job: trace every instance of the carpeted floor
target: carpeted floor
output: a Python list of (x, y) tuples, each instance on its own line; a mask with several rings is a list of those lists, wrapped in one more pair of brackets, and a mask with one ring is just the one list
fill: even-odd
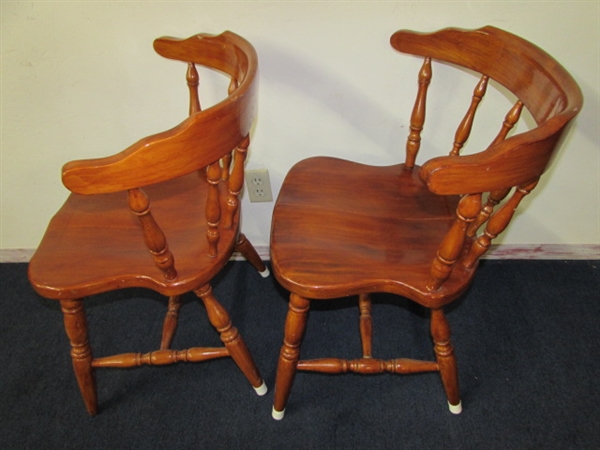
[[(600, 449), (600, 269), (600, 261), (487, 261), (483, 262), (470, 293), (447, 310), (458, 360), (464, 411), (459, 417), (449, 413), (438, 374), (361, 376), (352, 374), (333, 376), (298, 373), (283, 422), (275, 422), (270, 416), (275, 371), (288, 297), (272, 278), (262, 279), (246, 262), (233, 262), (214, 284), (216, 293), (244, 337), (271, 390), (265, 397), (258, 397), (230, 359), (162, 367), (147, 367), (131, 370), (106, 369), (97, 371), (101, 413), (93, 418), (86, 413), (75, 383), (58, 303), (38, 297), (28, 285), (25, 264), (0, 264), (0, 448), (5, 449), (375, 449)], [(149, 291), (133, 289), (90, 298), (87, 307), (92, 344), (96, 357), (116, 351), (151, 351), (157, 347), (165, 306), (164, 299)], [(432, 358), (427, 315), (419, 308), (393, 296), (379, 295), (374, 308), (376, 357)], [(359, 356), (358, 309), (348, 300), (316, 304), (310, 315), (302, 356)], [(193, 296), (187, 296), (173, 348), (220, 343)]]

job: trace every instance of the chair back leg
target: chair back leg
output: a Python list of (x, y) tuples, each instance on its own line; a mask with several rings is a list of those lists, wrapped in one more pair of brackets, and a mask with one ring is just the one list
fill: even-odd
[(179, 312), (181, 307), (181, 301), (180, 296), (170, 296), (168, 302), (167, 313), (164, 320), (162, 336), (160, 348), (162, 350), (170, 349), (170, 347), (176, 331), (178, 323)]
[(371, 308), (372, 306), (369, 294), (361, 294), (359, 297), (360, 321), (360, 330), (363, 358), (372, 358), (372, 340), (373, 332), (372, 325)]
[(243, 256), (260, 274), (264, 278), (268, 277), (270, 273), (269, 270), (264, 263), (253, 246), (243, 233), (240, 233), (236, 242), (236, 251), (240, 252)]

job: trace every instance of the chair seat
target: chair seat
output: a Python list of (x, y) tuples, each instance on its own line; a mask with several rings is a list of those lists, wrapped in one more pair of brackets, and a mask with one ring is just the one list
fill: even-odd
[(45, 235), (29, 265), (29, 276), (36, 291), (47, 298), (79, 298), (123, 287), (147, 287), (167, 295), (178, 295), (199, 287), (201, 283), (207, 283), (227, 262), (235, 242), (238, 214), (230, 230), (221, 230), (217, 257), (211, 258), (208, 254), (206, 235), (207, 228), (204, 208), (208, 184), (204, 176), (196, 172), (188, 175), (144, 188), (151, 201), (151, 209), (153, 216), (164, 232), (170, 249), (175, 256), (175, 267), (179, 275), (174, 281), (166, 281), (145, 244), (139, 221), (129, 208), (126, 191), (113, 194), (89, 195), (72, 194), (51, 221)]
[[(290, 291), (311, 299), (327, 299), (368, 292), (390, 292), (410, 298), (428, 307), (449, 303), (465, 290), (473, 274), (473, 268), (466, 270), (460, 265), (456, 266), (451, 277), (440, 290), (431, 293), (426, 287), (431, 265), (441, 241), (453, 223), (458, 198), (433, 195), (419, 179), (419, 167), (409, 170), (402, 164), (384, 167), (370, 166), (334, 158), (318, 157), (302, 161), (291, 169), (282, 187), (273, 216), (271, 240), (272, 265), (280, 283)], [(335, 179), (326, 174), (336, 173)]]

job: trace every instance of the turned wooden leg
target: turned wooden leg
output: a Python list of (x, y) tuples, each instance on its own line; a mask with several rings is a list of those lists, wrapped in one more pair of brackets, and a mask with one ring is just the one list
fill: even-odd
[(249, 263), (260, 273), (262, 277), (268, 277), (270, 273), (254, 247), (247, 239), (244, 234), (240, 233), (236, 242), (236, 250), (240, 252)]
[(232, 324), (228, 313), (213, 295), (211, 286), (207, 284), (194, 292), (203, 302), (207, 311), (209, 320), (216, 329), (220, 333), (220, 337), (232, 358), (244, 374), (256, 391), (258, 395), (263, 395), (267, 392), (267, 388), (258, 370), (246, 345), (238, 331)]
[(363, 355), (364, 358), (372, 358), (372, 328), (371, 305), (371, 301), (368, 294), (361, 294), (359, 297), (360, 321), (360, 331)]
[(87, 410), (92, 416), (97, 413), (98, 407), (96, 387), (94, 373), (92, 366), (92, 352), (88, 340), (87, 327), (87, 323), (82, 300), (60, 300), (61, 308), (63, 313), (65, 329), (71, 345), (71, 355), (76, 378)]
[(274, 403), (272, 414), (274, 419), (280, 420), (284, 417), (285, 409), (297, 368), (299, 357), (301, 340), (304, 334), (310, 304), (309, 300), (292, 293), (290, 296), (289, 309), (286, 317), (284, 331), (284, 338), (278, 363), (275, 386)]
[(162, 351), (170, 348), (173, 339), (177, 328), (178, 323), (179, 311), (181, 307), (181, 301), (180, 296), (170, 296), (168, 302), (168, 306), (167, 313), (164, 320), (163, 327), (162, 338), (160, 348)]
[(459, 414), (462, 410), (460, 398), (456, 360), (450, 338), (450, 327), (442, 309), (431, 309), (431, 333), (434, 343), (434, 349), (439, 368), (441, 378), (448, 400), (450, 411), (455, 414)]

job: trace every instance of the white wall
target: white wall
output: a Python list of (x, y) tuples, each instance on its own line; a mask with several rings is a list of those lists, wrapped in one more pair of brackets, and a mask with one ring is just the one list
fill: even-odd
[[(266, 2), (38, 2), (2, 3), (1, 249), (35, 249), (48, 222), (68, 193), (60, 182), (60, 167), (69, 160), (114, 154), (143, 136), (172, 127), (184, 118), (187, 108), (183, 66), (153, 53), (152, 39), (164, 35), (187, 37), (198, 32), (218, 33), (228, 28), (250, 40), (259, 53), (261, 79), (259, 112), (247, 168), (269, 168), (275, 195), (292, 163), (312, 155), (327, 154), (375, 164), (392, 164), (402, 160), (409, 116), (414, 96), (419, 60), (392, 51), (388, 36), (402, 27), (426, 32), (449, 26), (476, 28), (490, 23), (533, 41), (558, 59), (581, 84), (586, 102), (560, 156), (503, 237), (505, 244), (600, 244), (599, 73), (600, 61), (599, 2)], [(435, 67), (428, 122), (420, 162), (437, 152), (446, 153), (451, 147), (453, 129), (460, 120), (475, 82), (468, 74)], [(244, 231), (256, 246), (267, 246), (273, 203), (259, 204), (244, 201)], [(495, 135), (504, 113), (491, 117), (484, 106), (477, 125)], [(446, 126), (435, 114), (449, 110), (452, 121)], [(509, 103), (505, 98), (485, 99), (491, 111), (496, 103)], [(473, 136), (469, 148), (476, 151), (479, 137)]]

